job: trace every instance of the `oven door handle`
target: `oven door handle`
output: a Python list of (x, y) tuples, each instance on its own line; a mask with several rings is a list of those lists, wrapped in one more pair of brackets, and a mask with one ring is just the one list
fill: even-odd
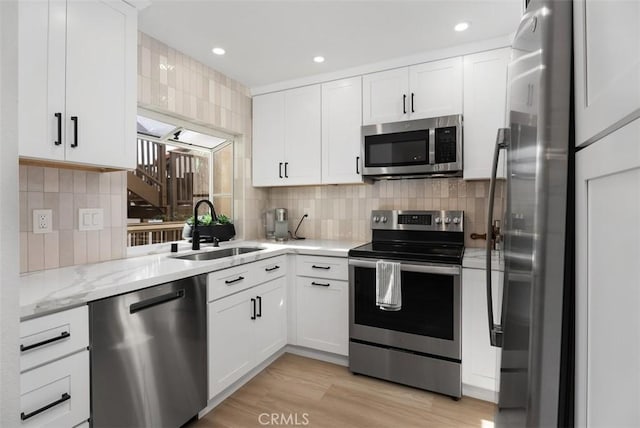
[[(401, 271), (408, 271), (412, 272), (436, 274), (457, 276), (461, 275), (461, 266), (442, 266), (409, 264), (401, 263)], [(376, 269), (376, 261), (350, 258), (348, 262), (350, 266)]]
[(490, 338), (490, 345), (496, 347), (502, 347), (503, 339), (502, 321), (499, 325), (494, 322), (492, 286), (492, 248), (493, 222), (493, 217), (495, 190), (497, 175), (497, 170), (500, 152), (502, 149), (507, 149), (510, 141), (510, 128), (500, 128), (497, 133), (493, 159), (492, 171), (489, 188), (488, 208), (487, 215), (486, 256), (486, 283), (487, 305), (488, 323)]

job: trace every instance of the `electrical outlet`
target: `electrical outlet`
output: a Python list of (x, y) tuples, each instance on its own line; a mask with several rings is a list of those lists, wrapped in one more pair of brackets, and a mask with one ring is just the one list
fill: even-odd
[(38, 209), (33, 211), (33, 233), (35, 234), (52, 233), (52, 210), (48, 209)]

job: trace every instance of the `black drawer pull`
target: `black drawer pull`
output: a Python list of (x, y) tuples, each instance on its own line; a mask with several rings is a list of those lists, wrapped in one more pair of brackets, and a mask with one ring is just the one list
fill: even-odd
[(332, 267), (328, 266), (322, 266), (312, 265), (313, 270), (314, 269), (319, 269), (328, 270)]
[(178, 299), (185, 297), (185, 289), (180, 289), (182, 290), (175, 291), (162, 295), (145, 300), (134, 303), (130, 305), (130, 314), (152, 307)]
[(310, 284), (317, 286), (329, 287), (330, 285), (330, 283), (318, 283), (314, 281)]
[(279, 164), (279, 178), (283, 179), (282, 172), (282, 168), (283, 164), (281, 161)]
[(261, 317), (262, 315), (262, 300), (261, 296), (257, 296), (256, 298), (258, 303), (258, 311), (256, 315), (257, 317)]
[(42, 346), (61, 340), (65, 339), (70, 337), (70, 332), (65, 331), (60, 334), (60, 335), (31, 345), (27, 345), (27, 346), (21, 344), (20, 347), (20, 351), (23, 352)]
[(36, 410), (30, 413), (26, 413), (22, 412), (20, 417), (22, 421), (24, 421), (45, 411), (66, 401), (70, 400), (71, 396), (67, 393), (62, 393), (61, 398)]
[(360, 160), (360, 156), (357, 156), (356, 159), (356, 174), (358, 175), (360, 174), (359, 167)]
[(252, 298), (251, 297), (252, 307), (252, 311), (251, 320), (256, 320), (256, 299)]
[(265, 268), (265, 271), (268, 272), (274, 271), (280, 268), (280, 266), (276, 265), (273, 267), (269, 268)]
[(58, 112), (53, 115), (56, 117), (57, 121), (57, 140), (53, 142), (56, 145), (61, 145), (62, 143), (62, 114)]
[(73, 148), (78, 147), (78, 117), (76, 116), (71, 116), (70, 118), (73, 123), (74, 137), (74, 141), (70, 146)]
[(225, 280), (225, 284), (231, 284), (244, 280), (245, 278), (241, 276), (238, 277), (238, 278), (231, 280)]

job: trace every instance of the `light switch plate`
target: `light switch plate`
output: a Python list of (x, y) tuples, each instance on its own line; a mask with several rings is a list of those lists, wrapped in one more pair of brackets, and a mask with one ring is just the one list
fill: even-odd
[(103, 230), (103, 209), (97, 208), (92, 208), (88, 209), (79, 209), (78, 215), (78, 219), (79, 231)]
[(33, 233), (35, 234), (52, 233), (52, 209), (33, 209)]

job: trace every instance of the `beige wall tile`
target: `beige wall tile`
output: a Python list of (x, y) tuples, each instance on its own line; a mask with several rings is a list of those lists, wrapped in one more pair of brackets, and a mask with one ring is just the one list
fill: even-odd
[(44, 269), (51, 269), (59, 267), (59, 231), (55, 231), (51, 233), (43, 234), (44, 240)]
[(101, 174), (93, 172), (88, 172), (87, 175), (86, 180), (87, 178), (86, 192), (91, 194), (95, 194), (99, 193), (100, 189), (100, 176)]
[(86, 236), (87, 234), (87, 263), (95, 263), (100, 261), (100, 231), (87, 231)]
[(73, 264), (77, 265), (80, 264), (85, 264), (88, 262), (87, 257), (87, 232), (83, 231), (73, 230), (73, 253), (74, 255)]
[(44, 234), (34, 234), (30, 233), (32, 234), (28, 234), (27, 240), (28, 256), (28, 271), (35, 271), (44, 269)]
[(61, 230), (59, 233), (59, 263), (60, 267), (70, 266), (74, 264), (74, 234), (73, 230)]
[(58, 216), (58, 226), (60, 230), (69, 230), (73, 229), (74, 225), (74, 210), (73, 203), (74, 205), (73, 193), (59, 193), (58, 196), (59, 203), (58, 208), (59, 215)]
[(87, 183), (86, 179), (87, 173), (84, 171), (73, 171), (73, 193), (78, 194), (86, 193), (86, 187)]
[(71, 193), (74, 191), (73, 184), (73, 171), (71, 170), (59, 169), (59, 192)]
[(20, 273), (28, 272), (28, 234), (25, 232), (20, 232), (19, 237), (20, 235)]
[(32, 166), (27, 166), (27, 190), (31, 192), (44, 192), (44, 168), (40, 167)]
[(28, 189), (28, 166), (24, 165), (19, 165), (19, 191), (27, 191)]
[(44, 192), (59, 192), (59, 176), (57, 168), (44, 168)]

